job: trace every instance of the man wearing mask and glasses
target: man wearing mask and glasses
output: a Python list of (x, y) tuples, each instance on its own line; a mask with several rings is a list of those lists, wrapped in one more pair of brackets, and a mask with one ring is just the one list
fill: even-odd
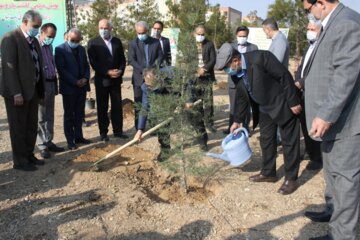
[(56, 35), (57, 27), (52, 23), (47, 23), (41, 26), (41, 33), (39, 38), (41, 46), (42, 54), (44, 62), (44, 67), (45, 79), (44, 83), (45, 91), (45, 96), (43, 104), (39, 104), (39, 110), (38, 117), (39, 115), (38, 132), (38, 146), (40, 153), (43, 158), (50, 158), (50, 152), (61, 152), (65, 149), (55, 145), (52, 141), (54, 136), (54, 113), (55, 97), (58, 93), (58, 84), (56, 74), (55, 64), (53, 54), (53, 48), (52, 44), (54, 39)]
[(60, 80), (60, 92), (63, 97), (64, 121), (64, 130), (69, 150), (77, 149), (76, 144), (89, 144), (91, 141), (83, 137), (82, 126), (82, 121), (84, 117), (84, 111), (86, 96), (86, 91), (90, 91), (89, 79), (90, 77), (90, 68), (87, 59), (85, 48), (80, 45), (82, 38), (80, 30), (76, 28), (71, 28), (68, 33), (67, 41), (55, 48), (55, 61)]
[(302, 0), (304, 9), (316, 19), (321, 21), (322, 29), (313, 52), (310, 57), (308, 65), (305, 69), (303, 75), (305, 79), (305, 99), (306, 121), (309, 134), (313, 139), (321, 142), (324, 176), (326, 184), (325, 195), (326, 207), (323, 212), (306, 212), (305, 215), (315, 221), (325, 222), (329, 221), (330, 230), (328, 235), (311, 239), (330, 239), (353, 240), (358, 239), (357, 232), (360, 204), (360, 120), (360, 46), (359, 42), (360, 36), (360, 14), (345, 6), (337, 0)]
[[(232, 44), (234, 48), (235, 49), (239, 51), (241, 53), (250, 52), (258, 49), (257, 45), (248, 42), (249, 29), (245, 26), (241, 26), (236, 29), (236, 41)], [(228, 129), (224, 130), (224, 134), (228, 134), (230, 132), (230, 128), (233, 122), (234, 109), (234, 105), (237, 81), (234, 82), (230, 75), (228, 78), (228, 88), (230, 101), (230, 107), (229, 124)], [(249, 108), (248, 114), (243, 124), (244, 126), (248, 131), (250, 134), (249, 128), (249, 124), (251, 117), (250, 109)]]
[(143, 70), (146, 68), (156, 68), (162, 63), (164, 58), (161, 46), (159, 40), (152, 37), (148, 35), (149, 26), (145, 21), (140, 21), (135, 24), (135, 29), (137, 34), (137, 38), (133, 40), (129, 43), (128, 54), (128, 63), (133, 67), (133, 71), (132, 80), (134, 96), (135, 108), (135, 129), (138, 130), (138, 121), (141, 103), (142, 101), (142, 93), (141, 86), (144, 81), (143, 76)]
[(24, 171), (34, 171), (38, 169), (34, 165), (43, 165), (45, 161), (40, 161), (35, 157), (33, 153), (36, 142), (38, 118), (38, 108), (39, 100), (44, 99), (43, 70), (43, 60), (41, 56), (41, 49), (38, 41), (35, 37), (38, 35), (40, 27), (42, 24), (42, 17), (37, 11), (29, 10), (24, 14), (20, 27), (10, 32), (6, 33), (1, 42), (2, 72), (3, 75), (0, 82), (0, 93), (4, 98), (9, 126), (12, 149), (13, 161), (13, 168)]

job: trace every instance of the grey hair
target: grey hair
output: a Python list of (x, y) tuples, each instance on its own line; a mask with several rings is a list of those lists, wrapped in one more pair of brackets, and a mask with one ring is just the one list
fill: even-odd
[(135, 24), (135, 28), (138, 27), (143, 27), (147, 30), (149, 30), (149, 26), (147, 22), (143, 21), (140, 21)]
[(32, 10), (27, 10), (29, 11), (25, 12), (24, 16), (23, 14), (22, 22), (30, 21), (34, 21), (35, 18), (37, 18), (41, 20), (42, 20), (42, 18), (39, 12)]
[(100, 19), (99, 23), (102, 21), (106, 20), (109, 27), (112, 28), (113, 27), (112, 23), (109, 19), (105, 18), (101, 18), (103, 19)]
[(262, 23), (262, 25), (268, 27), (273, 30), (275, 30), (273, 31), (279, 30), (278, 25), (275, 19), (273, 18), (269, 18), (265, 19)]
[(71, 28), (68, 32), (68, 34), (73, 33), (77, 35), (82, 36), (82, 35), (81, 31), (77, 28)]

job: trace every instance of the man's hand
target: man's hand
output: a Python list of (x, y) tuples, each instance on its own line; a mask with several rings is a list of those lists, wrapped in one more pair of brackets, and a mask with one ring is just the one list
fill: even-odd
[(17, 106), (23, 106), (24, 102), (23, 96), (21, 95), (17, 95), (19, 96), (14, 96), (14, 105)]
[(112, 78), (116, 78), (120, 77), (122, 71), (117, 69), (112, 69), (108, 70), (107, 74)]
[[(243, 126), (241, 125), (243, 124), (234, 122), (231, 126), (230, 129), (230, 133), (232, 133), (237, 129)], [(233, 134), (236, 136), (237, 134), (238, 133)]]
[(291, 112), (292, 110), (293, 114), (297, 115), (301, 113), (302, 109), (301, 105), (299, 104), (293, 107), (291, 107)]
[(142, 139), (143, 130), (142, 132), (142, 130), (138, 130), (135, 135), (134, 137), (135, 138), (133, 139), (138, 141)]
[(79, 80), (78, 80), (76, 84), (77, 84), (78, 87), (82, 87), (86, 85), (88, 81), (87, 79), (83, 78)]
[(205, 75), (206, 71), (206, 69), (204, 68), (199, 68), (197, 72), (198, 77), (199, 76), (201, 76)]
[(295, 85), (298, 89), (302, 90), (302, 87), (299, 81), (295, 81)]
[(331, 123), (327, 122), (322, 119), (318, 117), (314, 118), (314, 119), (312, 123), (312, 126), (309, 132), (309, 135), (315, 138), (319, 138), (324, 136), (324, 135), (329, 129), (331, 125)]
[(186, 109), (190, 109), (195, 105), (192, 103), (186, 103), (185, 106)]

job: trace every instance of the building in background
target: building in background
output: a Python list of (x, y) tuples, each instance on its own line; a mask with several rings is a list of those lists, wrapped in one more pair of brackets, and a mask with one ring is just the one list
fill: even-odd
[(220, 7), (220, 12), (225, 18), (227, 24), (231, 26), (234, 26), (239, 24), (240, 23), (241, 23), (242, 16), (242, 12), (233, 8), (229, 7)]

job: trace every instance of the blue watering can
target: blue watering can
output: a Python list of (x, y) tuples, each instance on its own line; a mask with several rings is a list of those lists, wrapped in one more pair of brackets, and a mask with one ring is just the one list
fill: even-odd
[[(251, 157), (252, 153), (251, 149), (248, 143), (248, 131), (244, 128), (238, 128), (232, 133), (231, 133), (224, 138), (222, 142), (222, 147), (224, 151), (222, 154), (211, 153), (207, 153), (206, 155), (224, 160), (230, 162), (230, 165), (237, 167), (243, 164), (248, 161)], [(236, 136), (233, 135), (236, 134)]]

